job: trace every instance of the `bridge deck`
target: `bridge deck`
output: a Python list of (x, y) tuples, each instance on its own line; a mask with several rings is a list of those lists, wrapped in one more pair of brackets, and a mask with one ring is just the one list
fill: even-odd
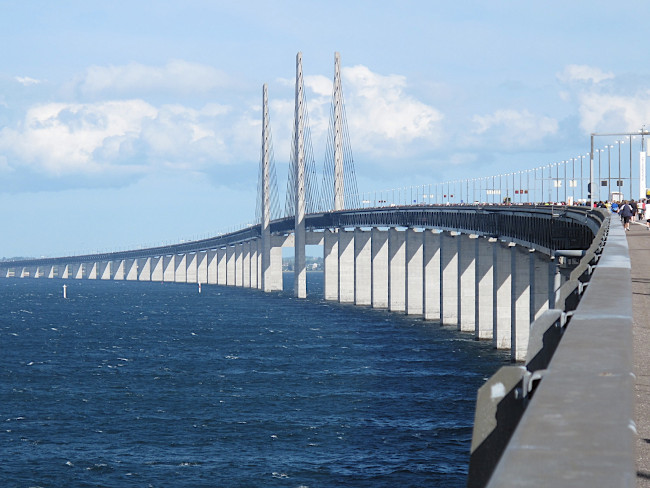
[(631, 271), (633, 294), (633, 320), (636, 385), (636, 403), (635, 420), (638, 432), (637, 447), (637, 487), (650, 487), (650, 251), (650, 231), (646, 230), (645, 225), (635, 222), (630, 226), (631, 230), (627, 233), (631, 265)]
[(635, 222), (630, 227), (627, 239), (630, 251), (630, 260), (632, 264), (632, 301), (634, 321), (634, 366), (636, 377), (636, 403), (635, 420), (638, 434), (637, 445), (637, 487), (650, 487), (650, 251), (650, 231), (646, 230), (645, 226)]

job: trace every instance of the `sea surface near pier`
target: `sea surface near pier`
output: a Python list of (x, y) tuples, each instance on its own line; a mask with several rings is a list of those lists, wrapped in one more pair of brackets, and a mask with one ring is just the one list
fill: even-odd
[[(5, 487), (355, 487), (465, 487), (477, 388), (508, 359), (508, 353), (494, 350), (489, 342), (476, 342), (471, 335), (401, 314), (323, 301), (322, 273), (308, 273), (309, 298), (298, 301), (289, 292), (273, 293), (230, 287), (187, 284), (77, 280), (0, 279), (0, 486)], [(292, 289), (291, 275), (285, 275), (285, 289)], [(63, 298), (62, 284), (67, 284), (67, 299)]]

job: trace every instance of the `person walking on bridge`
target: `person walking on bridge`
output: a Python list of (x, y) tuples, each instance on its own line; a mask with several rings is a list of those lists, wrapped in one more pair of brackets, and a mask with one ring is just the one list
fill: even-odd
[(630, 230), (630, 220), (634, 215), (634, 211), (631, 205), (625, 200), (620, 208), (619, 213), (623, 220), (625, 230), (628, 231)]

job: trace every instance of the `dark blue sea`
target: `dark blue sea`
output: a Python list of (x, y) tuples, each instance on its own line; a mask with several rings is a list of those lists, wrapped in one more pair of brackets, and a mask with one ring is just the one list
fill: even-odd
[(68, 299), (62, 297), (63, 280), (0, 279), (0, 487), (16, 487), (462, 487), (466, 483), (476, 392), (485, 379), (508, 360), (507, 355), (468, 335), (405, 315), (323, 301), (321, 273), (308, 273), (309, 299), (294, 299), (289, 292), (268, 294), (254, 290), (204, 285), (200, 295), (196, 285), (66, 280)]

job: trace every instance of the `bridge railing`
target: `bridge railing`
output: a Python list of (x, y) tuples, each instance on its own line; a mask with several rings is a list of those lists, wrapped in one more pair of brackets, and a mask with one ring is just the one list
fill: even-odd
[(608, 215), (592, 244), (557, 294), (555, 304), (532, 324), (525, 366), (504, 366), (478, 390), (468, 487), (533, 486), (635, 487), (634, 378), (633, 374), (632, 299), (629, 256), (625, 233), (618, 219)]

